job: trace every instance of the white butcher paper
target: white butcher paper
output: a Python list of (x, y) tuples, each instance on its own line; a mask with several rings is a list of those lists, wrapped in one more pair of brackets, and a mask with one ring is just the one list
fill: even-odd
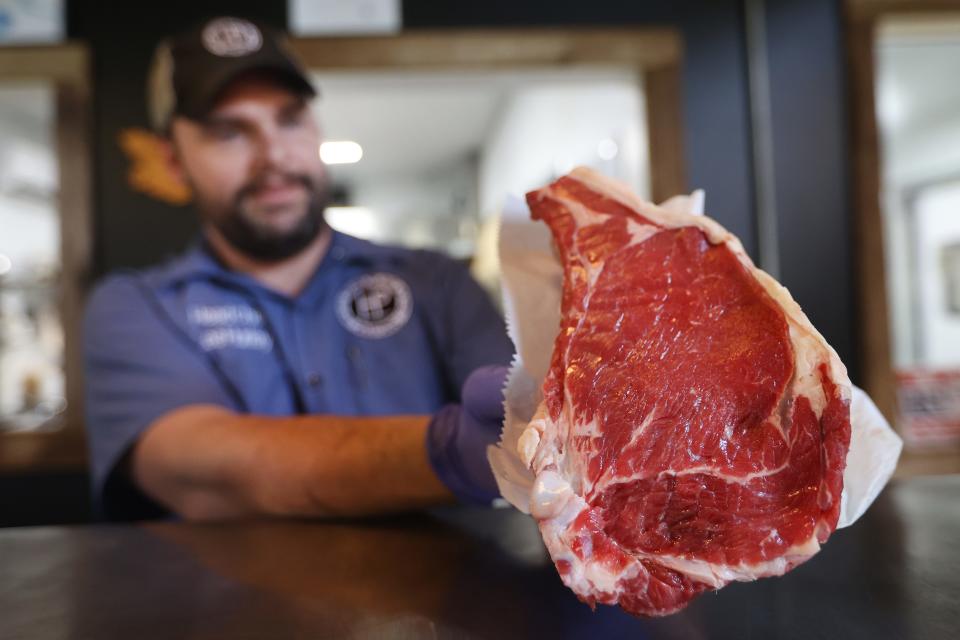
[[(520, 459), (517, 449), (518, 442), (542, 399), (541, 387), (548, 370), (559, 325), (563, 271), (553, 247), (550, 231), (544, 223), (531, 220), (526, 202), (512, 195), (507, 199), (502, 214), (499, 239), (499, 256), (502, 274), (504, 306), (509, 333), (517, 352), (504, 389), (506, 416), (499, 445), (488, 447), (488, 457), (503, 497), (518, 510), (530, 514), (530, 496), (535, 476)], [(838, 529), (851, 525), (864, 513), (893, 475), (902, 447), (902, 441), (866, 394), (859, 388), (853, 387), (851, 410), (851, 441), (847, 457)], [(704, 191), (697, 191), (688, 196), (676, 196), (660, 205), (675, 210), (695, 214), (703, 214)]]

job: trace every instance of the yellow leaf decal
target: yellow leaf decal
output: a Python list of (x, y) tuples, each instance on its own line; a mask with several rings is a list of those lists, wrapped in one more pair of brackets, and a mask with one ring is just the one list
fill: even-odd
[(118, 135), (118, 140), (121, 148), (127, 156), (131, 164), (127, 174), (128, 185), (134, 190), (166, 203), (179, 206), (189, 203), (192, 197), (190, 189), (172, 175), (166, 164), (162, 148), (162, 142), (157, 135), (144, 129), (132, 127), (122, 129)]

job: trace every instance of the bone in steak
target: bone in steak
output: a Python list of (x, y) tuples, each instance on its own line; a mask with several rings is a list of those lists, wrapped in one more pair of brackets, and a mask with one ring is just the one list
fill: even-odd
[(814, 555), (837, 526), (850, 429), (850, 384), (843, 364), (783, 287), (753, 265), (737, 239), (709, 218), (678, 213), (642, 201), (621, 184), (586, 169), (579, 169), (526, 196), (533, 218), (543, 220), (553, 233), (564, 269), (560, 327), (539, 410), (520, 440), (519, 454), (536, 476), (530, 507), (561, 578), (585, 603), (616, 604), (637, 615), (660, 616), (680, 610), (702, 591), (730, 583), (783, 574)]

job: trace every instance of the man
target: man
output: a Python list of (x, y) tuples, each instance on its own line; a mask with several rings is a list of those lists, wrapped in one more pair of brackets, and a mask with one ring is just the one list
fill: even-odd
[(308, 105), (315, 92), (302, 69), (273, 33), (246, 20), (221, 17), (160, 44), (155, 58), (149, 90), (152, 124), (165, 136), (171, 170), (191, 187), (202, 225), (201, 239), (184, 256), (158, 268), (108, 278), (90, 298), (84, 330), (88, 426), (95, 497), (107, 517), (131, 518), (174, 513), (189, 519), (218, 519), (256, 515), (361, 515), (460, 500), (487, 503), (497, 494), (484, 449), (497, 438), (502, 411), (503, 368), (513, 353), (501, 321), (487, 298), (461, 265), (436, 253), (383, 247), (333, 232), (321, 217), (329, 184), (319, 153), (320, 133)]

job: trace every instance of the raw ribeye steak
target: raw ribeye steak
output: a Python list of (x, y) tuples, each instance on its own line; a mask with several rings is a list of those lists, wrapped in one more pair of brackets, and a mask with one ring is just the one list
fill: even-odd
[(709, 218), (678, 213), (642, 201), (621, 184), (586, 169), (579, 169), (526, 196), (533, 218), (543, 220), (552, 231), (564, 269), (560, 330), (543, 390), (544, 401), (520, 439), (519, 454), (535, 475), (530, 507), (562, 579), (585, 603), (615, 604), (637, 615), (664, 616), (685, 607), (698, 593), (733, 581), (780, 575), (811, 557), (837, 526), (850, 429), (850, 383), (843, 365), (783, 286), (753, 265), (737, 239)]

